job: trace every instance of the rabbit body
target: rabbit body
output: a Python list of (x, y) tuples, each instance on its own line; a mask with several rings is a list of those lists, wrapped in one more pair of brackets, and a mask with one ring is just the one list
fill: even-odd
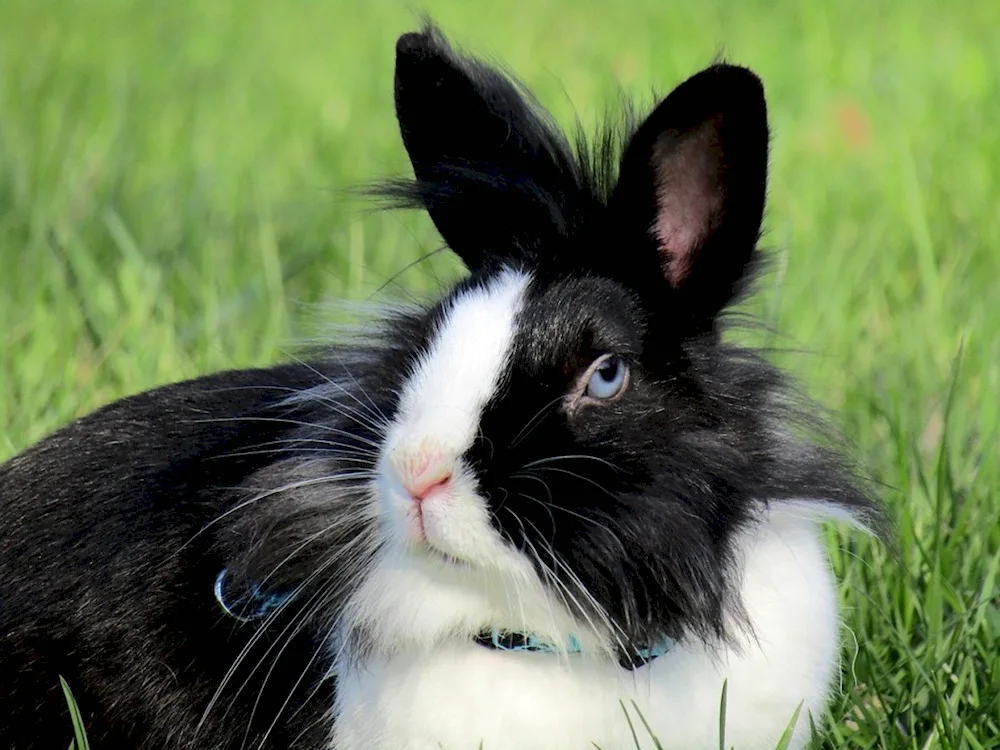
[(0, 735), (21, 748), (63, 746), (69, 737), (58, 676), (73, 687), (94, 746), (103, 748), (335, 748), (339, 750), (629, 748), (655, 746), (643, 722), (666, 748), (717, 748), (724, 685), (726, 746), (769, 749), (800, 710), (791, 747), (802, 748), (826, 704), (838, 663), (838, 621), (833, 580), (818, 529), (826, 518), (871, 526), (879, 512), (852, 470), (767, 361), (724, 340), (724, 310), (747, 291), (756, 268), (766, 183), (768, 132), (763, 89), (754, 74), (736, 66), (714, 65), (680, 85), (646, 117), (574, 150), (525, 92), (497, 70), (455, 53), (435, 29), (402, 36), (397, 46), (395, 109), (416, 179), (381, 188), (396, 203), (423, 208), (471, 273), (433, 305), (395, 310), (369, 330), (304, 362), (214, 375), (132, 396), (75, 422), (0, 467)]

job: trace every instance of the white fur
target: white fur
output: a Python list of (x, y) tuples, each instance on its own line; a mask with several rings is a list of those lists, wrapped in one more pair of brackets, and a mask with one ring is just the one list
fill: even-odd
[[(476, 435), (481, 410), (503, 378), (528, 277), (508, 271), (488, 286), (455, 299), (428, 353), (404, 387), (399, 415), (390, 426), (373, 495), (386, 529), (382, 555), (346, 608), (342, 633), (364, 631), (371, 651), (354, 660), (349, 641), (338, 661), (338, 693), (331, 746), (341, 750), (551, 750), (600, 747), (604, 750), (636, 748), (621, 702), (627, 706), (643, 747), (654, 747), (632, 705), (633, 700), (665, 748), (692, 750), (718, 747), (719, 706), (723, 682), (728, 680), (726, 744), (744, 749), (773, 748), (801, 702), (803, 706), (792, 747), (801, 749), (808, 737), (809, 714), (822, 712), (837, 659), (838, 629), (834, 583), (822, 545), (818, 518), (797, 504), (775, 505), (739, 540), (742, 600), (754, 628), (736, 648), (712, 650), (697, 642), (683, 642), (646, 666), (629, 673), (610, 658), (614, 635), (604, 622), (574, 623), (561, 597), (543, 584), (525, 556), (507, 546), (490, 525), (488, 511), (471, 472), (459, 460)], [(487, 626), (531, 632), (553, 643), (565, 643), (570, 632), (580, 640), (583, 654), (506, 653), (477, 646), (471, 637)], [(451, 471), (452, 481), (422, 504), (419, 534), (415, 533), (416, 504), (402, 488), (400, 473), (436, 461)]]
[[(459, 460), (477, 435), (481, 413), (506, 373), (518, 315), (530, 276), (506, 270), (485, 286), (472, 289), (452, 300), (428, 350), (404, 385), (396, 418), (389, 427), (380, 461), (376, 490), (394, 547), (423, 547), (425, 542), (436, 551), (469, 563), (487, 567), (512, 566), (523, 572), (529, 568), (522, 557), (511, 552), (490, 525), (487, 506), (479, 494), (474, 474)], [(417, 508), (403, 487), (408, 475), (419, 474), (451, 477), (450, 485)]]
[(389, 451), (432, 437), (443, 447), (458, 455), (470, 446), (477, 430), (482, 409), (495, 390), (505, 370), (515, 332), (516, 320), (530, 276), (509, 270), (503, 272), (485, 286), (472, 289), (453, 300), (428, 352), (420, 361), (403, 388)]
[(821, 715), (837, 661), (838, 629), (834, 584), (817, 525), (774, 506), (754, 531), (743, 537), (743, 602), (754, 625), (754, 635), (745, 637), (739, 650), (710, 651), (697, 643), (682, 643), (647, 666), (630, 673), (611, 663), (581, 655), (517, 654), (486, 650), (461, 635), (469, 621), (505, 604), (503, 593), (479, 587), (484, 581), (456, 574), (447, 582), (417, 569), (407, 569), (386, 596), (406, 595), (397, 610), (379, 613), (390, 619), (412, 613), (410, 634), (432, 622), (439, 632), (448, 612), (457, 632), (417, 648), (404, 645), (398, 653), (378, 657), (361, 669), (346, 671), (340, 677), (334, 745), (339, 750), (381, 749), (406, 750), (525, 750), (600, 747), (604, 750), (623, 750), (636, 747), (620, 702), (629, 707), (643, 748), (654, 746), (631, 705), (633, 700), (665, 748), (681, 750), (717, 749), (720, 700), (723, 682), (728, 680), (726, 744), (742, 750), (773, 749), (801, 701), (803, 705), (791, 748), (803, 748), (808, 738), (809, 714)]

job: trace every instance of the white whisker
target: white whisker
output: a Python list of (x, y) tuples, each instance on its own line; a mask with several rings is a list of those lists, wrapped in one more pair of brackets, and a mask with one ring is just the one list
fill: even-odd
[[(291, 595), (263, 620), (236, 658), (233, 664), (224, 676), (204, 712), (198, 726), (202, 726), (237, 670), (259, 640), (267, 633), (269, 628), (284, 611), (295, 601), (298, 594), (331, 567), (341, 560), (342, 556), (351, 552), (353, 547), (362, 542), (370, 541), (369, 537), (373, 534), (372, 527), (367, 527), (363, 532), (337, 550), (321, 564), (294, 589)], [(330, 593), (321, 587), (302, 604), (302, 608), (275, 638), (274, 642), (267, 649), (258, 662), (257, 666), (253, 668), (233, 695), (234, 700), (244, 690), (254, 675), (278, 643), (283, 643), (279, 656), (294, 635), (285, 637), (289, 630), (310, 620), (320, 608), (325, 596)], [(229, 707), (223, 715), (228, 715)]]
[[(552, 502), (548, 504), (542, 503), (536, 498), (519, 492), (519, 495), (535, 501), (545, 505), (549, 511), (551, 516), (553, 509), (592, 524), (596, 526), (606, 533), (617, 542), (623, 553), (627, 557), (627, 549), (617, 534), (608, 526), (595, 519), (583, 515), (559, 504)], [(543, 479), (532, 474), (521, 474), (522, 477), (535, 479), (543, 484), (548, 492), (550, 500), (552, 500), (552, 493)]]
[(193, 420), (188, 420), (189, 423), (218, 423), (241, 422), (257, 422), (283, 424), (316, 429), (321, 431), (340, 435), (357, 440), (368, 445), (377, 450), (381, 448), (380, 443), (361, 437), (354, 433), (327, 425), (280, 417), (247, 416), (249, 417), (231, 417), (209, 418)]
[[(251, 720), (256, 711), (260, 696), (279, 660), (285, 649), (314, 615), (318, 611), (328, 602), (338, 596), (339, 590), (328, 590), (322, 589), (316, 594), (324, 594), (310, 611), (309, 616), (302, 618), (291, 634), (286, 637), (284, 644), (274, 657), (270, 667), (264, 678), (258, 695), (251, 713)], [(276, 713), (274, 718), (260, 741), (260, 746), (263, 747), (298, 686), (308, 672), (308, 666), (299, 676)], [(328, 563), (324, 562), (320, 567), (324, 569), (340, 558), (339, 552), (349, 549), (350, 544), (341, 549)], [(312, 663), (322, 649), (322, 645), (319, 645), (308, 663)], [(359, 535), (352, 543), (364, 537)], [(353, 569), (351, 565), (345, 567)], [(266, 658), (267, 654), (260, 660)]]
[[(370, 480), (374, 475), (370, 472), (363, 472), (356, 471), (349, 473), (317, 477), (307, 479), (262, 491), (257, 494), (227, 510), (206, 524), (175, 551), (172, 556), (176, 556), (202, 534), (231, 515), (269, 497), (289, 491), (305, 487), (326, 484), (333, 484), (340, 481)], [(229, 489), (236, 491), (250, 489), (234, 487)]]
[(306, 362), (297, 360), (323, 378), (328, 384), (340, 389), (346, 395), (353, 399), (359, 406), (370, 414), (383, 426), (389, 425), (390, 421), (384, 413), (360, 384), (340, 356), (333, 352), (345, 374), (351, 379), (358, 390), (368, 401), (368, 405), (364, 404), (356, 395), (328, 376), (320, 372)]
[(556, 404), (563, 400), (564, 396), (560, 395), (541, 407), (531, 419), (529, 419), (512, 441), (508, 445), (508, 450), (512, 449), (530, 435), (537, 427), (541, 422), (545, 415), (546, 411)]
[(599, 457), (583, 454), (567, 454), (565, 455), (554, 456), (532, 461), (523, 465), (521, 469), (527, 469), (552, 463), (556, 461), (565, 460), (591, 460), (603, 464), (616, 471), (622, 471), (619, 467), (607, 460)]

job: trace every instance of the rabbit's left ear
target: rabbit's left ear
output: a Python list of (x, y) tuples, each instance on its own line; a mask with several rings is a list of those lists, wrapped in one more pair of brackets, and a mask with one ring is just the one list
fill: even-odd
[(492, 262), (531, 258), (560, 225), (561, 210), (575, 189), (568, 147), (545, 113), (506, 76), (488, 65), (456, 54), (438, 30), (430, 25), (421, 32), (402, 35), (396, 46), (395, 105), (401, 135), (413, 166), (416, 183), (394, 193), (406, 203), (425, 207), (445, 241), (472, 271)]
[(763, 88), (758, 78), (746, 68), (717, 64), (686, 80), (662, 101), (631, 138), (624, 153), (612, 204), (624, 229), (648, 231), (659, 254), (659, 266), (668, 285), (679, 293), (679, 303), (693, 316), (711, 319), (742, 290), (750, 269), (760, 231), (764, 207), (768, 150), (768, 126)]

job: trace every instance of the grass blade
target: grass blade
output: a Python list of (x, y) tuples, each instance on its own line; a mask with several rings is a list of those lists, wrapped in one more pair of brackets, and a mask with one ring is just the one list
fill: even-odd
[(776, 750), (786, 750), (790, 745), (803, 703), (801, 701), (791, 718), (789, 723), (782, 735), (776, 747)]
[(725, 737), (728, 679), (723, 681), (720, 702), (719, 729), (719, 750), (726, 750)]
[(620, 704), (624, 713), (630, 729), (636, 749), (637, 750), (641, 750), (636, 731), (626, 706), (625, 707), (624, 701), (620, 700)]
[(652, 730), (649, 724), (643, 714), (633, 699), (632, 704), (643, 725), (653, 742), (656, 750), (663, 750), (663, 746)]
[(75, 738), (70, 746), (70, 750), (90, 750), (81, 714), (68, 684), (61, 675), (59, 679), (69, 710), (71, 719), (73, 726)]

